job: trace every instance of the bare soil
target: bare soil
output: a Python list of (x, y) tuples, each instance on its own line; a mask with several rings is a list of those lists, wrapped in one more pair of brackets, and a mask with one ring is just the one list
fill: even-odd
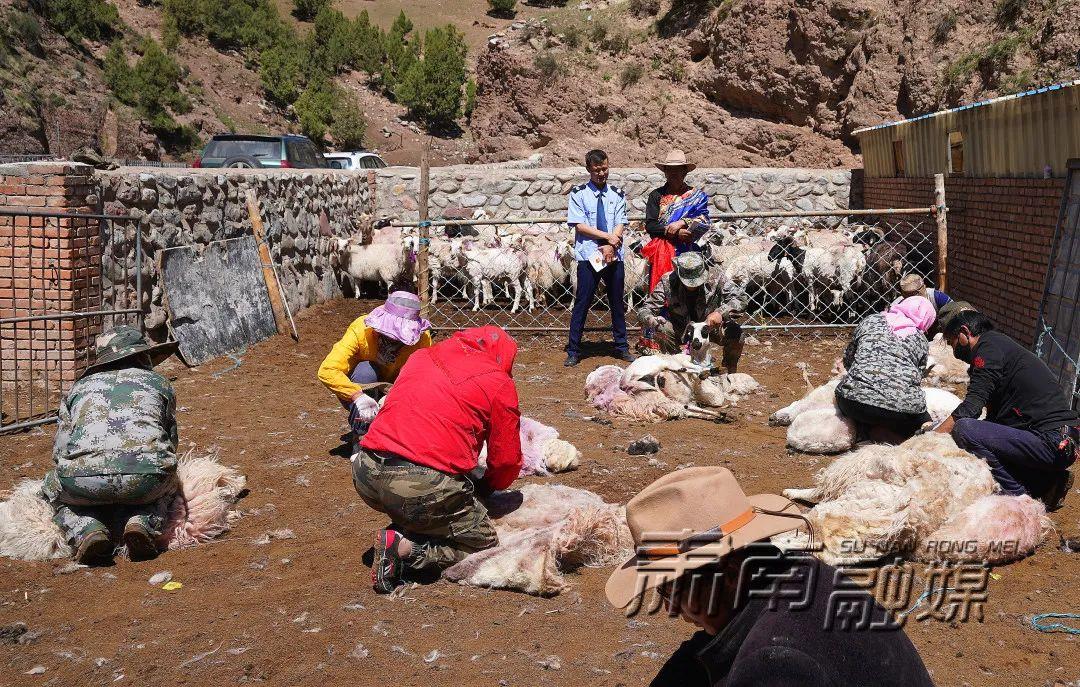
[[(0, 560), (0, 627), (22, 621), (30, 628), (24, 643), (0, 643), (0, 683), (15, 685), (183, 684), (216, 685), (262, 681), (281, 684), (646, 685), (666, 657), (692, 630), (683, 622), (658, 615), (629, 621), (607, 604), (602, 593), (608, 570), (585, 570), (570, 575), (571, 590), (551, 599), (437, 583), (408, 588), (400, 599), (375, 596), (362, 558), (383, 518), (362, 504), (351, 486), (348, 460), (340, 450), (346, 417), (337, 402), (314, 378), (323, 355), (351, 320), (367, 310), (361, 301), (341, 301), (308, 309), (300, 317), (301, 343), (280, 336), (249, 349), (238, 368), (228, 358), (190, 370), (172, 362), (163, 368), (174, 380), (179, 400), (182, 448), (219, 448), (223, 462), (238, 465), (249, 479), (250, 494), (239, 503), (245, 515), (220, 542), (160, 556), (157, 560), (57, 574), (65, 562), (33, 563)], [(772, 345), (748, 346), (744, 368), (767, 386), (767, 392), (741, 404), (731, 425), (686, 421), (647, 426), (597, 424), (581, 417), (593, 414), (582, 399), (585, 375), (611, 359), (599, 353), (571, 371), (562, 367), (561, 339), (525, 339), (515, 372), (525, 413), (553, 425), (584, 453), (581, 470), (547, 479), (595, 491), (610, 501), (623, 502), (648, 483), (683, 464), (730, 466), (750, 494), (805, 484), (826, 459), (789, 454), (784, 446), (784, 430), (766, 425), (768, 414), (806, 391), (795, 362), (809, 361), (814, 384), (824, 379), (841, 342), (774, 339)], [(1080, 677), (1080, 647), (1075, 636), (1036, 633), (1028, 624), (1030, 614), (1080, 609), (1080, 557), (1058, 550), (1056, 536), (1031, 558), (996, 570), (982, 623), (911, 622), (907, 628), (939, 685), (1019, 686), (1060, 684)], [(0, 490), (26, 477), (39, 478), (50, 466), (51, 428), (0, 438)], [(625, 453), (625, 445), (649, 432), (663, 444), (656, 467)], [(1064, 534), (1077, 536), (1080, 497), (1052, 516)], [(168, 569), (184, 588), (168, 593), (147, 584), (152, 573)], [(265, 532), (289, 527), (296, 537), (255, 543)]]

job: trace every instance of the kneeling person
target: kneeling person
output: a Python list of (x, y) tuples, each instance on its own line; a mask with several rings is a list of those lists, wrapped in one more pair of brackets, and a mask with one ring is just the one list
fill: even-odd
[(56, 511), (55, 519), (80, 564), (109, 558), (114, 550), (113, 529), (117, 529), (131, 559), (150, 558), (157, 552), (154, 540), (160, 535), (164, 520), (154, 503), (176, 491), (176, 450), (178, 441), (174, 391), (166, 378), (151, 369), (175, 351), (175, 344), (149, 346), (137, 329), (122, 325), (97, 340), (96, 360), (73, 386), (60, 406), (53, 453), (55, 468), (45, 476), (43, 492)]
[(675, 268), (661, 279), (639, 308), (638, 315), (641, 326), (654, 329), (654, 335), (663, 353), (679, 353), (679, 340), (690, 323), (707, 322), (711, 327), (710, 339), (723, 347), (722, 363), (728, 373), (736, 373), (743, 347), (741, 327), (736, 319), (741, 313), (737, 306), (722, 303), (722, 286), (718, 284), (711, 291), (705, 284), (707, 273), (705, 262), (700, 252), (685, 252), (674, 260)]
[[(519, 433), (520, 415), (512, 368), (517, 350), (516, 341), (499, 327), (487, 326), (456, 332), (451, 338), (411, 355), (362, 441), (352, 467), (355, 489), (369, 506), (391, 517), (392, 526), (377, 532), (371, 582), (377, 592), (388, 593), (399, 583), (404, 569), (446, 568), (472, 553), (498, 544), (495, 529), (477, 495), (507, 488), (521, 472), (522, 458)], [(487, 444), (487, 471), (475, 485), (469, 474), (478, 467), (480, 451)]]

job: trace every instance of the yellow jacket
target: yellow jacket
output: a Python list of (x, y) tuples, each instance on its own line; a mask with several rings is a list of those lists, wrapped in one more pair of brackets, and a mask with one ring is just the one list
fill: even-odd
[(403, 347), (393, 362), (387, 366), (375, 364), (378, 351), (377, 344), (378, 333), (365, 325), (365, 316), (361, 316), (350, 325), (343, 336), (333, 347), (320, 366), (318, 373), (318, 379), (344, 403), (351, 403), (361, 392), (361, 388), (349, 378), (350, 373), (360, 362), (371, 362), (380, 382), (393, 382), (410, 355), (415, 351), (432, 345), (432, 340), (429, 332), (423, 332), (418, 342), (411, 346)]

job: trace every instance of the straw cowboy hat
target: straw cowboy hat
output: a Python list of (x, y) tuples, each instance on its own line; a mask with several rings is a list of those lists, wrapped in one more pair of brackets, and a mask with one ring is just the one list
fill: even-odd
[(610, 575), (606, 588), (607, 599), (617, 608), (624, 608), (636, 598), (665, 582), (698, 568), (715, 563), (732, 552), (760, 540), (796, 529), (805, 522), (797, 506), (790, 500), (775, 494), (746, 495), (730, 471), (721, 467), (695, 467), (667, 474), (651, 484), (629, 501), (626, 507), (626, 519), (638, 553)]
[(178, 342), (170, 342), (154, 345), (148, 344), (139, 329), (126, 325), (119, 325), (111, 331), (97, 337), (95, 349), (95, 363), (87, 367), (82, 376), (86, 376), (114, 363), (133, 357), (142, 353), (146, 353), (150, 356), (151, 364), (155, 366), (177, 351)]
[(668, 153), (664, 160), (654, 163), (656, 167), (662, 169), (666, 167), (685, 167), (688, 172), (694, 170), (697, 165), (690, 163), (687, 159), (686, 155), (683, 150), (674, 149)]

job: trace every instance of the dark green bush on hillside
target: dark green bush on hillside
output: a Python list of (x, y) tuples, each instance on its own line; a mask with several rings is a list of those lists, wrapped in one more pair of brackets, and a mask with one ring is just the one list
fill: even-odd
[(120, 23), (118, 12), (115, 7), (104, 0), (31, 0), (31, 7), (42, 16), (59, 32), (73, 42), (80, 42), (83, 38), (98, 40), (109, 37)]
[(322, 10), (331, 8), (332, 0), (294, 0), (294, 10), (293, 14), (302, 21), (313, 21)]
[(321, 141), (326, 135), (328, 126), (331, 121), (333, 109), (337, 102), (338, 94), (337, 89), (331, 81), (324, 76), (318, 75), (310, 81), (293, 106), (302, 132), (314, 141)]
[(515, 12), (516, 6), (516, 0), (487, 0), (492, 12), (493, 13), (499, 15), (509, 15)]
[(285, 41), (296, 41), (295, 34), (281, 19), (270, 0), (163, 0), (166, 20), (172, 19), (180, 32), (186, 35), (203, 35), (218, 49), (249, 49), (260, 51)]
[(302, 80), (305, 62), (305, 56), (298, 45), (284, 43), (269, 48), (261, 53), (259, 75), (262, 86), (271, 100), (283, 107), (293, 103), (299, 95), (303, 84)]
[(121, 41), (115, 41), (111, 46), (104, 61), (104, 74), (106, 82), (116, 99), (134, 108), (156, 134), (163, 137), (186, 137), (190, 134), (173, 117), (173, 113), (182, 114), (191, 111), (191, 103), (180, 89), (182, 72), (175, 60), (166, 54), (155, 40), (149, 39), (143, 44), (143, 54), (133, 67), (129, 65)]
[(341, 95), (331, 111), (332, 122), (330, 132), (337, 147), (342, 150), (363, 149), (367, 125), (367, 121), (352, 98)]
[(466, 48), (463, 35), (450, 24), (443, 28), (432, 29), (426, 32), (423, 45), (422, 58), (412, 64), (395, 90), (398, 100), (407, 107), (412, 115), (431, 127), (447, 127), (461, 114), (462, 90), (466, 80), (465, 60)]

